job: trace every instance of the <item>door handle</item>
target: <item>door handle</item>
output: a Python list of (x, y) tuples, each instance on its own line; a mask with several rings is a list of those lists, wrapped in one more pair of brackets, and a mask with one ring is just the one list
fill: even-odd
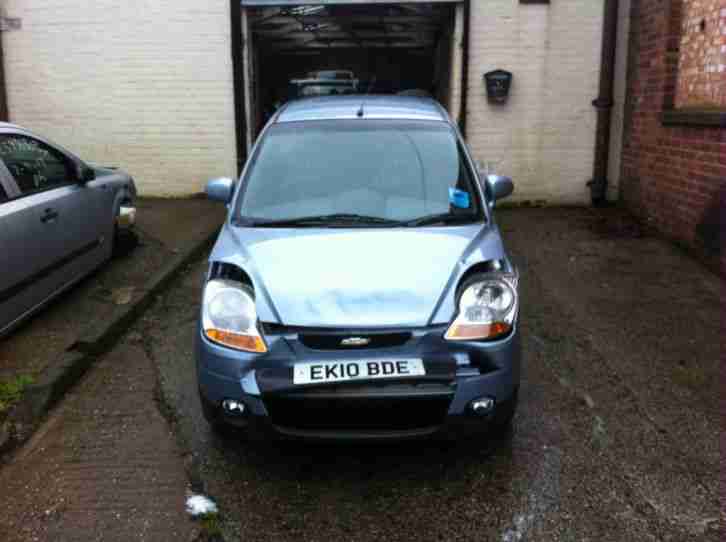
[(51, 208), (46, 208), (43, 215), (41, 218), (41, 222), (45, 223), (53, 221), (58, 218), (59, 215), (58, 212)]

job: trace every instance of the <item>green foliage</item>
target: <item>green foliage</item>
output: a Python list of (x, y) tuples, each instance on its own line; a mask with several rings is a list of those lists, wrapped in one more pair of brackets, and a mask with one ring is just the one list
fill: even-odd
[(12, 379), (4, 381), (0, 381), (0, 412), (5, 411), (9, 406), (20, 398), (24, 389), (35, 381), (31, 375), (21, 375)]
[(201, 526), (208, 541), (218, 539), (221, 535), (221, 525), (220, 519), (218, 514), (206, 514), (203, 516), (201, 516), (200, 520)]

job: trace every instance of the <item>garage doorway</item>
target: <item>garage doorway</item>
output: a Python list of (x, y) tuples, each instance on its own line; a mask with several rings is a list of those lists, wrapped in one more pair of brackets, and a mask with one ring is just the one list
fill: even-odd
[(261, 129), (278, 108), (289, 100), (312, 95), (361, 93), (429, 95), (438, 100), (456, 120), (460, 111), (460, 92), (463, 64), (462, 50), (464, 26), (463, 2), (458, 0), (403, 2), (347, 0), (327, 1), (241, 0), (241, 30), (243, 97), (246, 147), (250, 148)]

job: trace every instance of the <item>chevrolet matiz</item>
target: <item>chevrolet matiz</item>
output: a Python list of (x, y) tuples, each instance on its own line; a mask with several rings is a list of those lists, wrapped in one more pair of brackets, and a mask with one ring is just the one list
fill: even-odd
[(197, 377), (203, 413), (213, 427), (237, 426), (253, 437), (368, 440), (485, 435), (508, 428), (515, 411), (520, 381), (520, 358), (518, 273), (506, 253), (493, 213), (495, 202), (513, 192), (511, 179), (478, 171), (458, 130), (438, 102), (422, 98), (376, 96), (311, 98), (287, 104), (270, 120), (257, 141), (238, 183), (222, 178), (207, 183), (208, 197), (225, 202), (230, 211), (212, 252), (204, 286), (196, 344)]

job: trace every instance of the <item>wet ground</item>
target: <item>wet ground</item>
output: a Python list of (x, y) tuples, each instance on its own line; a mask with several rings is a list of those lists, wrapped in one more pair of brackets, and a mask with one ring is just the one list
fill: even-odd
[(183, 454), (155, 400), (156, 369), (137, 342), (130, 340), (125, 342), (98, 363), (52, 413), (31, 439), (15, 455), (13, 462), (0, 470), (0, 539), (4, 542), (54, 541), (101, 541), (105, 542), (189, 540), (194, 530), (185, 513), (184, 506), (188, 481)]
[(463, 442), (456, 446), (437, 444), (369, 446), (252, 445), (212, 434), (199, 414), (190, 338), (194, 328), (204, 262), (192, 267), (143, 322), (145, 344), (159, 367), (165, 396), (177, 416), (179, 432), (197, 462), (201, 484), (221, 504), (227, 540), (499, 540), (718, 540), (719, 506), (719, 279), (668, 244), (648, 236), (617, 211), (543, 209), (502, 211), (500, 218), (508, 245), (522, 270), (522, 318), (525, 366), (519, 409), (512, 434), (500, 442)]
[[(220, 437), (211, 432), (199, 413), (192, 345), (205, 262), (192, 264), (110, 354), (119, 382), (149, 365), (157, 372), (162, 409), (175, 431), (176, 443), (159, 429), (158, 411), (121, 403), (122, 423), (105, 423), (94, 405), (106, 406), (95, 368), (75, 392), (88, 401), (77, 406), (93, 420), (85, 425), (59, 410), (65, 432), (45, 428), (0, 475), (13, 480), (17, 495), (30, 502), (22, 487), (38, 488), (30, 473), (37, 450), (49, 450), (48, 465), (63, 455), (59, 434), (68, 443), (90, 441), (100, 432), (111, 451), (123, 443), (124, 454), (110, 453), (100, 472), (120, 472), (132, 455), (156, 444), (160, 452), (141, 464), (153, 471), (158, 460), (175, 468), (159, 469), (156, 478), (134, 477), (144, 488), (115, 493), (110, 480), (101, 475), (88, 475), (76, 490), (100, 495), (99, 515), (106, 523), (90, 523), (90, 533), (127, 534), (127, 539), (184, 540), (197, 535), (192, 525), (181, 525), (175, 512), (154, 524), (152, 539), (125, 523), (114, 524), (101, 512), (122, 507), (129, 494), (140, 509), (147, 503), (179, 506), (172, 493), (181, 491), (177, 474), (186, 464), (191, 486), (213, 497), (221, 508), (224, 540), (337, 540), (648, 541), (718, 541), (719, 519), (726, 519), (719, 505), (719, 439), (721, 434), (719, 348), (721, 280), (665, 242), (649, 236), (616, 210), (533, 209), (504, 211), (499, 214), (507, 245), (521, 269), (522, 323), (525, 361), (519, 407), (511, 434), (498, 441), (469, 441), (456, 444), (352, 445), (250, 444), (235, 434)], [(73, 526), (84, 517), (77, 507), (64, 516), (62, 509), (53, 515), (55, 540), (76, 539)], [(0, 489), (0, 506), (16, 523), (23, 503)], [(140, 423), (135, 410), (145, 412), (153, 438), (129, 429), (128, 424)], [(92, 464), (94, 456), (109, 452), (102, 442), (94, 454), (82, 453), (69, 459)], [(19, 540), (6, 520), (0, 523), (0, 539)], [(163, 527), (173, 520), (176, 532), (164, 538)], [(21, 523), (43, 522), (27, 511)], [(49, 475), (48, 494), (58, 485)]]

